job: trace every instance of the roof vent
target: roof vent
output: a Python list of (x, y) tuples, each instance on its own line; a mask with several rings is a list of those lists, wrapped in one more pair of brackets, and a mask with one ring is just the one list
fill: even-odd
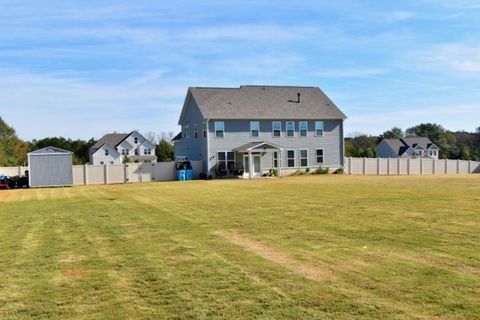
[(299, 93), (297, 93), (297, 100), (288, 100), (288, 102), (295, 103), (300, 103), (301, 101), (301, 94)]

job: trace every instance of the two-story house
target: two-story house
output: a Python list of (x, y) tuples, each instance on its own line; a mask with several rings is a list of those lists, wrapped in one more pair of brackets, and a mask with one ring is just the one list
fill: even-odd
[(344, 152), (344, 144), (343, 121), (347, 118), (332, 101), (317, 87), (263, 86), (242, 86), (238, 88), (212, 88), (192, 87), (188, 90), (179, 120), (182, 132), (173, 139), (175, 150), (175, 157), (191, 160), (203, 160), (204, 172), (215, 176), (225, 172), (251, 177), (261, 175), (273, 167), (281, 171), (293, 171), (299, 169), (326, 167), (336, 168), (343, 166)]
[(136, 131), (132, 131), (131, 133), (118, 133), (106, 134), (93, 145), (89, 150), (90, 160), (90, 164), (96, 165), (111, 164), (111, 165), (123, 163), (126, 156), (131, 162), (156, 162), (157, 158), (155, 155), (155, 144), (145, 138), (143, 135)]
[(380, 158), (426, 158), (439, 159), (439, 148), (429, 139), (425, 137), (406, 137), (408, 138), (390, 139), (383, 139), (376, 148), (376, 156)]

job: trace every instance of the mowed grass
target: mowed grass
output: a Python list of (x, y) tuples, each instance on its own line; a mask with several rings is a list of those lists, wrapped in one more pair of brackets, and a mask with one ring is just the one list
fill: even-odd
[(0, 191), (0, 319), (355, 319), (480, 319), (480, 175), (441, 177), (381, 177), (335, 176), (297, 177), (248, 181), (231, 180), (160, 183), (5, 191)]

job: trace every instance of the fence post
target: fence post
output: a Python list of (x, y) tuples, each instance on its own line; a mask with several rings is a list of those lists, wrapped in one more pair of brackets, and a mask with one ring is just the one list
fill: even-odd
[(407, 161), (407, 175), (410, 175), (410, 164), (411, 166), (410, 160), (412, 159), (408, 158)]
[(363, 160), (363, 175), (366, 175), (366, 157), (364, 157)]
[(448, 174), (448, 159), (445, 159), (445, 174)]
[(349, 157), (348, 160), (348, 170), (350, 175), (352, 175), (352, 157)]
[(471, 160), (469, 160), (468, 163), (468, 172), (469, 174), (472, 173), (471, 170)]
[(420, 175), (423, 175), (423, 158), (420, 158)]
[(433, 165), (432, 171), (434, 172), (432, 172), (434, 176), (436, 173), (436, 165), (437, 159), (433, 158), (433, 162), (432, 167)]
[(105, 162), (104, 167), (104, 183), (107, 184), (108, 184), (109, 180), (108, 173), (108, 166)]
[(86, 164), (84, 164), (84, 185), (88, 185), (88, 165)]
[(377, 175), (380, 175), (380, 158), (377, 157)]
[(397, 158), (397, 175), (400, 175), (400, 158)]
[(18, 171), (17, 169), (18, 173), (18, 176), (22, 176), (22, 166), (18, 166)]
[(387, 175), (390, 175), (390, 156), (387, 160)]
[(128, 178), (128, 164), (126, 163), (124, 163), (124, 183), (127, 183), (129, 179)]
[(457, 174), (460, 174), (460, 161), (461, 160), (457, 159)]

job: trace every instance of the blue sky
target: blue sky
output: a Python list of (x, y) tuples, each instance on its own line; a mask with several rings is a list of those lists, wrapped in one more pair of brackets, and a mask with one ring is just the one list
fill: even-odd
[(253, 0), (213, 1), (92, 1), (88, 0), (10, 1), (0, 0), (0, 116), (15, 127), (21, 138), (28, 139), (59, 135), (74, 138), (98, 137), (110, 131), (124, 132), (132, 130), (162, 132), (177, 131), (177, 121), (188, 86), (238, 86), (242, 84), (303, 85), (321, 87), (349, 117), (345, 124), (346, 133), (361, 132), (375, 135), (394, 126), (405, 128), (423, 122), (437, 122), (450, 129), (473, 131), (480, 123), (480, 2), (467, 0), (341, 1), (271, 1)]

